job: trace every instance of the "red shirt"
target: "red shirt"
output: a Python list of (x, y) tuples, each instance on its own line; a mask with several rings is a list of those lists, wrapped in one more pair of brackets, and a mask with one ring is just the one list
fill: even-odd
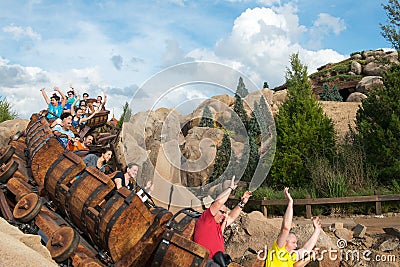
[(196, 222), (194, 233), (194, 241), (208, 249), (210, 252), (210, 260), (214, 255), (218, 251), (224, 252), (224, 240), (221, 225), (216, 223), (214, 217), (211, 213), (210, 209), (206, 209)]

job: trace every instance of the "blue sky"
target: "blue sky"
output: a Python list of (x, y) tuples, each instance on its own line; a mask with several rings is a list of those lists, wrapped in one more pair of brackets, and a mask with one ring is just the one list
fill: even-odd
[[(133, 95), (149, 78), (167, 68), (184, 62), (203, 61), (215, 62), (235, 69), (252, 80), (260, 89), (266, 80), (271, 88), (283, 84), (290, 54), (298, 52), (303, 63), (307, 65), (311, 74), (318, 67), (330, 62), (337, 62), (348, 57), (351, 52), (391, 47), (380, 34), (379, 23), (385, 23), (386, 16), (379, 0), (299, 0), (295, 1), (263, 0), (209, 0), (191, 1), (187, 0), (111, 1), (82, 1), (18, 0), (14, 1), (0, 1), (0, 96), (6, 97), (23, 118), (29, 118), (30, 114), (46, 107), (38, 89), (45, 87), (48, 93), (57, 85), (66, 92), (70, 83), (81, 93), (87, 92), (93, 97), (105, 92), (109, 95), (108, 108), (113, 109), (117, 118), (125, 101), (132, 102), (134, 112), (151, 107), (155, 102), (152, 96), (167, 90), (161, 84), (152, 90)], [(171, 106), (194, 97), (201, 99), (219, 92), (194, 86), (180, 89), (179, 94), (166, 104)]]

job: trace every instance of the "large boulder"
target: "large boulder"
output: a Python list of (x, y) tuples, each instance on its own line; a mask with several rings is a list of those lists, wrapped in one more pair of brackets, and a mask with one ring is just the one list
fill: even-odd
[(359, 92), (364, 94), (368, 94), (368, 92), (377, 88), (383, 86), (382, 78), (379, 76), (365, 76), (367, 77), (363, 77), (360, 82), (356, 85), (356, 92)]
[(7, 146), (10, 139), (12, 137), (18, 132), (24, 132), (29, 122), (28, 120), (16, 119), (12, 120), (10, 120), (0, 123), (0, 148)]
[(204, 185), (211, 174), (213, 170), (214, 162), (217, 148), (221, 143), (224, 133), (221, 129), (202, 127), (195, 127), (190, 130), (185, 138), (185, 142), (182, 148), (182, 156), (184, 157), (184, 161), (182, 165), (181, 177), (184, 184), (191, 187)]
[(359, 62), (355, 61), (352, 61), (351, 66), (351, 70), (354, 74), (359, 75), (361, 74), (362, 70), (362, 66)]
[(368, 97), (364, 94), (359, 92), (353, 92), (355, 93), (351, 93), (346, 100), (346, 102), (362, 102), (363, 98), (364, 99)]
[(55, 267), (59, 265), (53, 261), (49, 252), (41, 243), (41, 237), (38, 235), (30, 235), (22, 233), (17, 227), (12, 226), (2, 218), (0, 217), (0, 266), (6, 266), (21, 267), (30, 266)]

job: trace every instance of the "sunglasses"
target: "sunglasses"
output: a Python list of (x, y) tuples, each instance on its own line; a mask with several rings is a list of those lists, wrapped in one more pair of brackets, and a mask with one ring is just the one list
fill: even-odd
[(222, 213), (222, 214), (226, 214), (226, 211), (220, 210), (218, 211)]

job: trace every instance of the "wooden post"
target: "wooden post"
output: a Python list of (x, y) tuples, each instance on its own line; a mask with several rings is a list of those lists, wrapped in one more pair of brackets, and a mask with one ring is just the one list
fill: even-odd
[[(376, 201), (375, 205), (376, 209), (376, 215), (380, 215), (382, 214), (381, 201)], [(377, 197), (378, 199), (380, 194), (379, 190), (375, 190), (374, 193)]]
[[(307, 204), (306, 207), (306, 217), (307, 219), (311, 219), (312, 215), (311, 205), (309, 204)], [(306, 199), (310, 199), (311, 197), (310, 195), (306, 195)]]
[[(267, 217), (268, 214), (267, 209), (267, 205), (263, 205), (262, 201), (261, 204), (261, 209), (264, 216)], [(267, 200), (267, 198), (265, 197), (263, 197), (263, 200)]]

